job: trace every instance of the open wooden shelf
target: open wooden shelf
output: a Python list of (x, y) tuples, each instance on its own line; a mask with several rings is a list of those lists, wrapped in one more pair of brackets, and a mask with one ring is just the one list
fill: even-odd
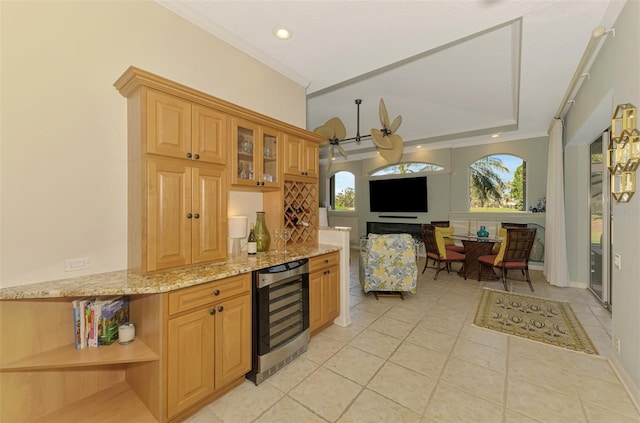
[(88, 421), (104, 423), (120, 423), (125, 422), (148, 423), (158, 423), (155, 418), (133, 391), (126, 382), (120, 382), (68, 406), (40, 418), (37, 422), (59, 423)]
[(158, 355), (148, 348), (140, 339), (136, 338), (131, 344), (123, 345), (116, 343), (99, 347), (85, 348), (78, 350), (71, 344), (46, 351), (8, 363), (1, 363), (0, 371), (4, 372), (11, 371), (31, 371), (49, 369), (57, 369), (73, 367), (81, 367), (155, 361), (159, 359)]

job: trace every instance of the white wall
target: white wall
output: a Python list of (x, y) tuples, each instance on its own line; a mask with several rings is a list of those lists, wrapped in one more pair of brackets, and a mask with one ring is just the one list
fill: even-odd
[[(588, 197), (575, 197), (574, 192), (586, 193), (588, 189), (588, 148), (584, 145), (591, 142), (610, 125), (612, 116), (617, 104), (630, 103), (640, 107), (640, 20), (640, 1), (628, 1), (614, 25), (615, 37), (608, 37), (590, 71), (590, 78), (582, 86), (575, 103), (566, 117), (566, 137), (568, 145), (565, 151), (565, 176), (568, 237), (567, 241), (568, 250), (588, 254), (588, 214)], [(612, 233), (613, 253), (622, 256), (622, 269), (612, 268), (613, 297), (612, 302), (612, 335), (620, 339), (621, 351), (618, 355), (613, 347), (614, 361), (619, 362), (635, 387), (636, 392), (640, 392), (640, 285), (638, 275), (640, 271), (640, 261), (637, 256), (640, 249), (640, 195), (636, 194), (629, 203), (614, 203), (612, 214)], [(582, 265), (586, 269), (586, 258)]]
[[(127, 171), (126, 101), (113, 86), (117, 78), (132, 65), (294, 125), (304, 127), (306, 116), (304, 88), (205, 32), (152, 1), (56, 2), (2, 2), (0, 6), (1, 55), (0, 204), (0, 288), (126, 268)], [(64, 259), (89, 257), (92, 265), (88, 270), (64, 273)]]

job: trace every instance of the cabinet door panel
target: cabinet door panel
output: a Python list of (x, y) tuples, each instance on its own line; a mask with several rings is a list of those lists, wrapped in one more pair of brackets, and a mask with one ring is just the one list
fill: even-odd
[(186, 158), (191, 149), (191, 104), (170, 95), (150, 90), (147, 93), (147, 134), (146, 141), (148, 153), (180, 158)]
[(226, 258), (227, 222), (226, 216), (227, 210), (226, 175), (223, 169), (193, 167), (192, 209), (193, 213), (192, 226), (192, 248), (191, 263), (197, 263)]
[(310, 273), (309, 278), (309, 306), (310, 332), (313, 334), (318, 328), (322, 326), (323, 321), (322, 310), (322, 289), (323, 277), (322, 270), (318, 272)]
[(216, 304), (215, 341), (215, 387), (218, 389), (242, 376), (251, 370), (251, 324), (251, 295), (246, 295)]
[(209, 309), (204, 309), (168, 321), (168, 334), (169, 344), (167, 358), (168, 417), (170, 417), (190, 406), (214, 391), (214, 342), (215, 316), (210, 314)]
[(187, 219), (187, 214), (191, 212), (191, 168), (158, 160), (147, 162), (147, 181), (148, 185), (147, 196), (148, 209), (147, 236), (147, 269), (150, 271), (185, 265), (190, 262), (191, 254), (191, 219)]
[(319, 173), (319, 148), (317, 143), (311, 142), (306, 142), (304, 150), (304, 162), (305, 176), (314, 177), (318, 177)]
[(325, 276), (325, 280), (323, 285), (324, 291), (323, 293), (324, 307), (326, 313), (325, 322), (332, 321), (339, 316), (340, 312), (339, 303), (340, 305), (339, 290), (339, 267), (331, 267)]
[(257, 124), (240, 118), (233, 118), (231, 126), (232, 130), (231, 136), (232, 144), (231, 180), (232, 184), (256, 187), (258, 181), (256, 180), (259, 170), (260, 162), (255, 159), (259, 156), (260, 146), (258, 142), (259, 128)]
[(280, 134), (276, 129), (260, 126), (261, 150), (260, 173), (257, 175), (266, 186), (276, 187), (280, 185), (280, 150), (281, 138)]
[(291, 136), (287, 136), (284, 155), (284, 172), (288, 174), (299, 176), (302, 175), (303, 170), (303, 140)]
[(192, 138), (193, 158), (197, 160), (211, 163), (226, 164), (226, 151), (228, 124), (228, 116), (221, 112), (208, 108), (196, 105), (192, 105), (192, 111), (193, 117)]

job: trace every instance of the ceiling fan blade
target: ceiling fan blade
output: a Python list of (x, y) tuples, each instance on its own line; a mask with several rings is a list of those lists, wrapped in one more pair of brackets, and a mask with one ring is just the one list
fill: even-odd
[(333, 128), (329, 126), (323, 125), (325, 126), (321, 126), (314, 129), (313, 132), (320, 135), (326, 139), (322, 143), (318, 146), (323, 147), (329, 144), (329, 142), (333, 137), (334, 139), (335, 132)]
[(389, 128), (392, 134), (396, 132), (397, 128), (398, 129), (402, 122), (402, 116), (400, 115), (398, 115), (392, 122)]
[(325, 123), (325, 126), (331, 127), (334, 131), (334, 136), (339, 139), (342, 139), (346, 137), (346, 129), (343, 123), (338, 117), (334, 117), (329, 120)]
[(337, 147), (340, 154), (346, 159), (347, 159), (347, 155), (344, 149), (338, 144), (335, 146)]
[(392, 149), (393, 145), (389, 138), (385, 136), (381, 130), (373, 128), (375, 129), (371, 129), (371, 134), (374, 144), (380, 149)]
[(403, 153), (403, 142), (402, 138), (398, 135), (391, 135), (387, 138), (389, 138), (393, 145), (393, 149), (380, 149), (378, 150), (381, 156), (385, 159), (392, 164), (399, 163)]
[(379, 107), (380, 122), (384, 128), (389, 128), (390, 124), (389, 123), (389, 118), (387, 110), (383, 99), (381, 97)]

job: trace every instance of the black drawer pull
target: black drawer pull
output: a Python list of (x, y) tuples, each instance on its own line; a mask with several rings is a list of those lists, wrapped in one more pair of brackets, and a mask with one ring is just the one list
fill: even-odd
[(216, 311), (215, 309), (210, 309), (210, 313), (211, 315), (215, 315)]
[(223, 306), (218, 306), (218, 311), (221, 312), (224, 310)]
[(220, 290), (219, 289), (215, 289), (217, 290), (214, 290), (214, 295), (217, 296), (220, 294)]

